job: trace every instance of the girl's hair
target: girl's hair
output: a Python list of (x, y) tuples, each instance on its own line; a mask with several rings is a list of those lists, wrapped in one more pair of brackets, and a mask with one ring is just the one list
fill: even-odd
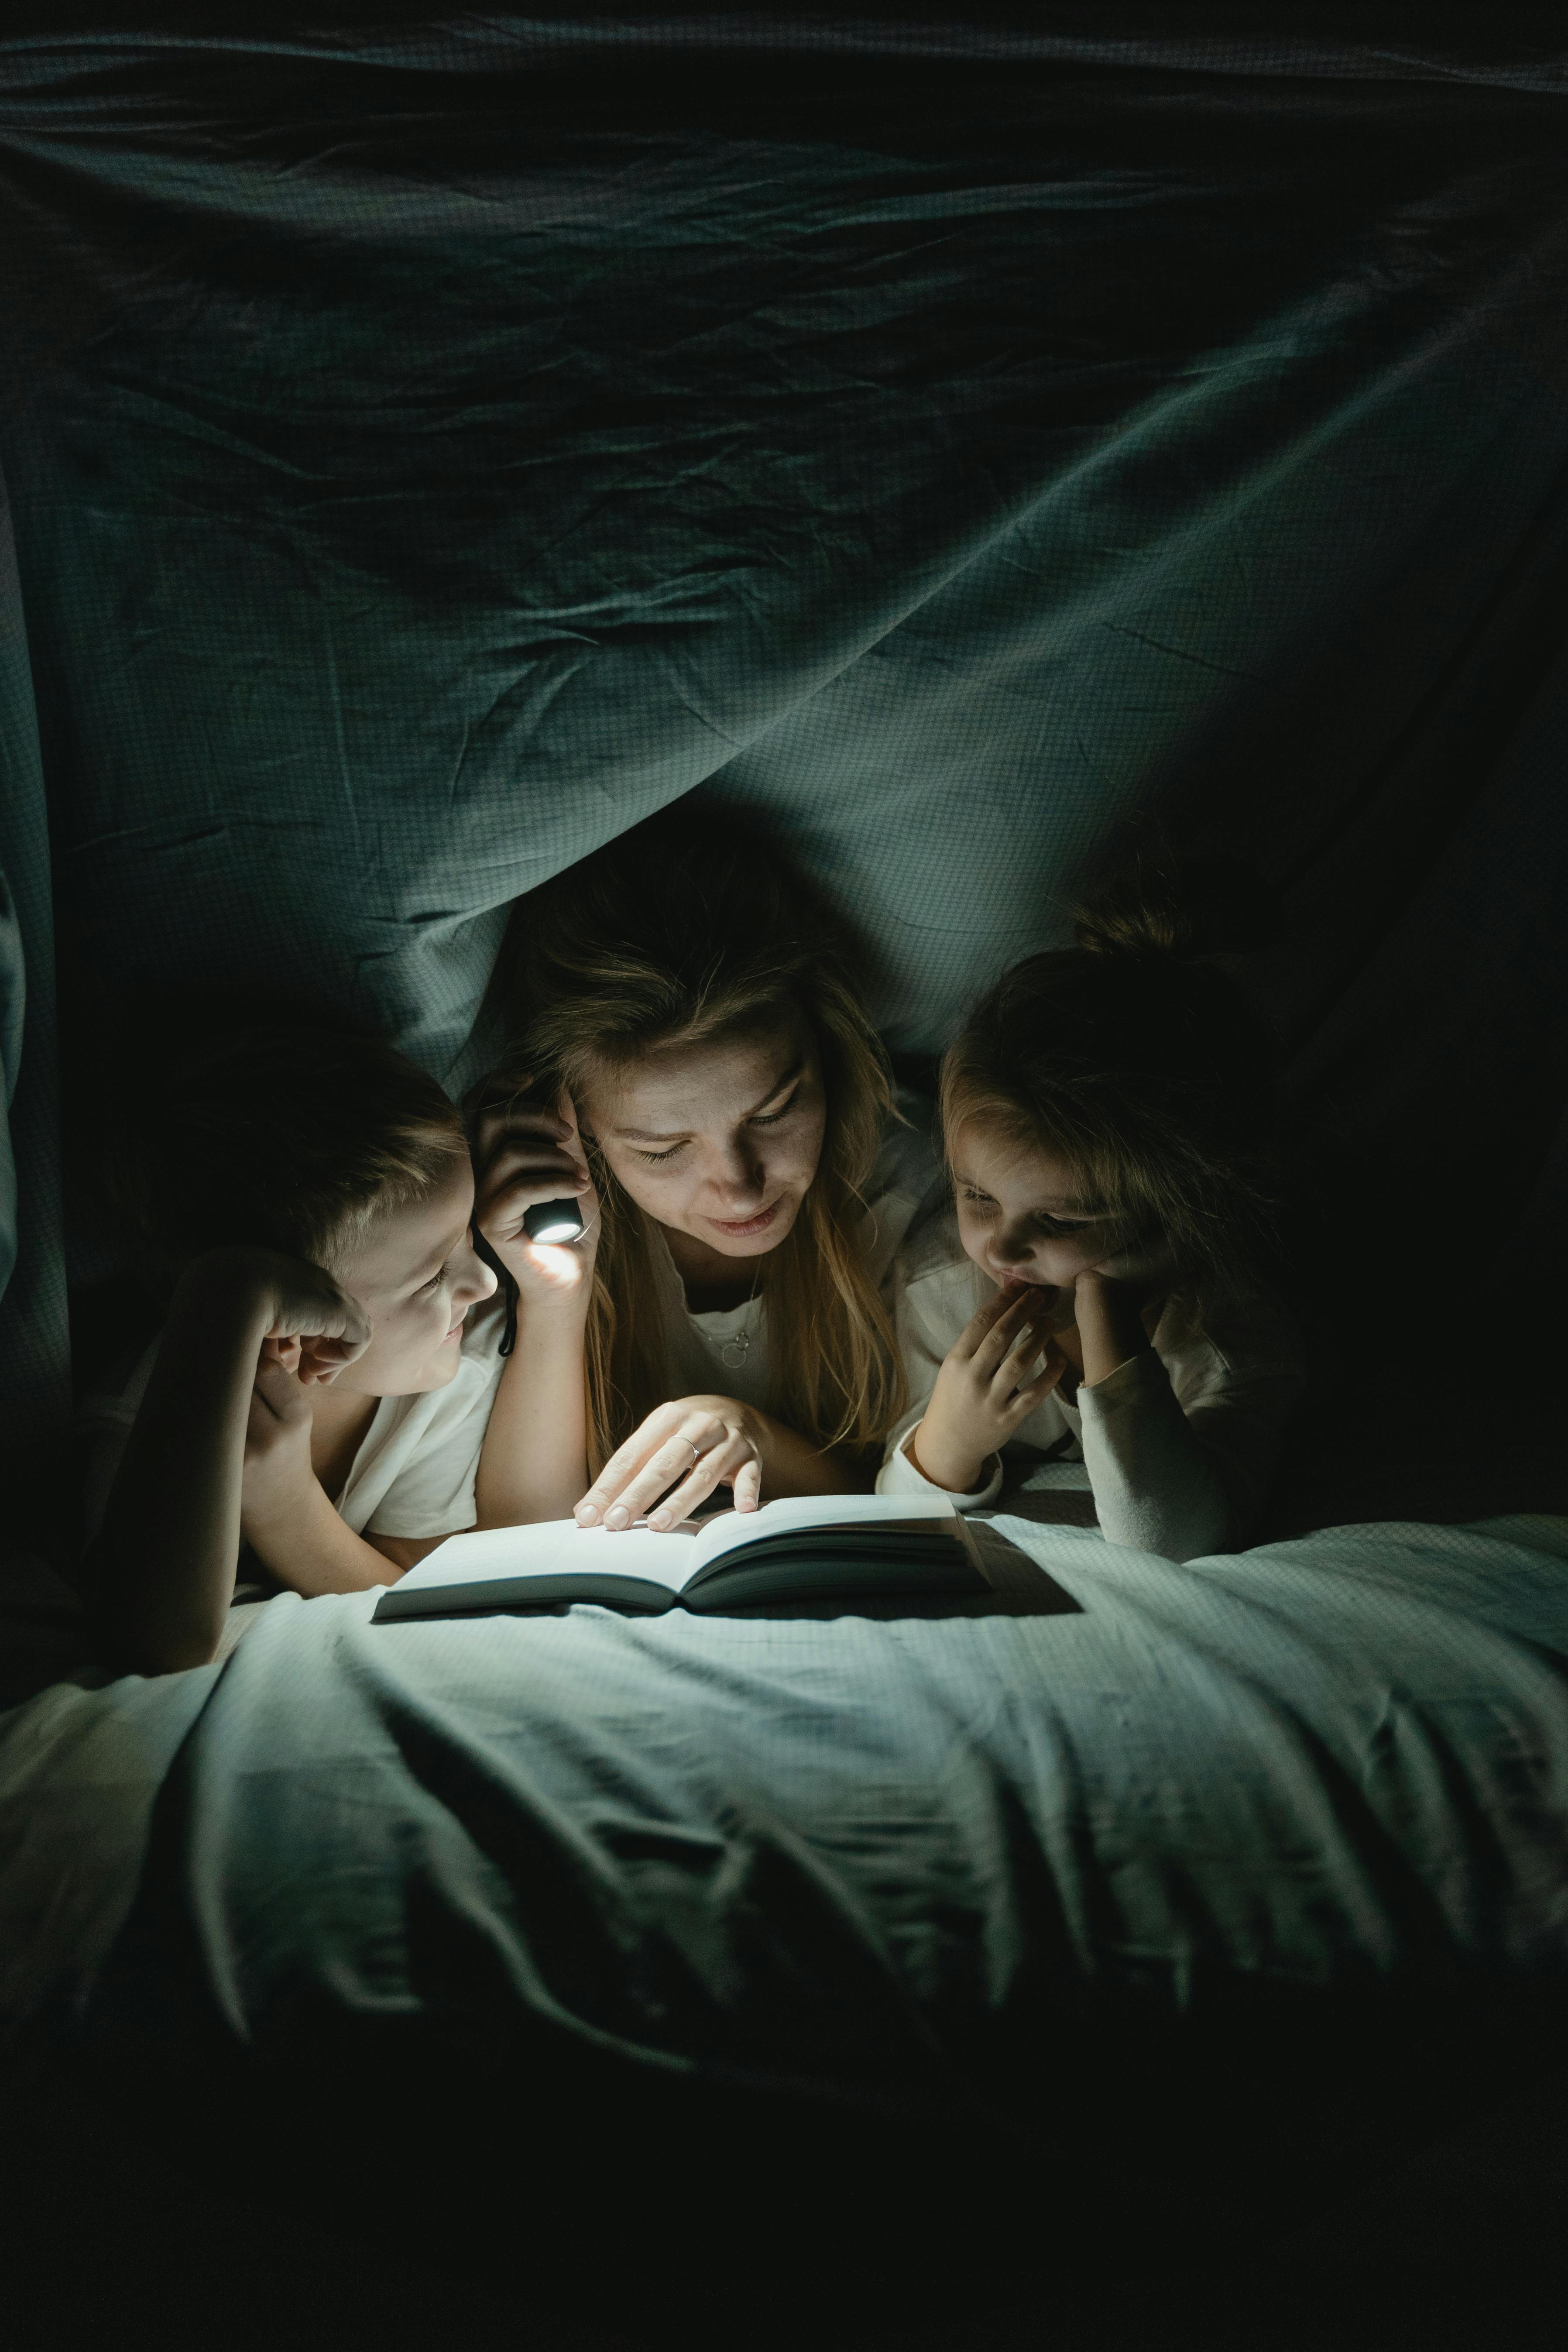
[[(754, 1036), (793, 1021), (805, 1024), (820, 1056), (827, 1114), (821, 1160), (793, 1230), (765, 1261), (771, 1412), (821, 1448), (878, 1444), (903, 1409), (903, 1379), (889, 1318), (870, 1276), (859, 1237), (865, 1195), (892, 1097), (883, 1046), (864, 1012), (843, 928), (770, 845), (749, 841), (706, 811), (650, 818), (517, 903), (491, 991), (514, 1043), (483, 1094), (489, 1104), (567, 1093), (580, 1102), (595, 1076), (627, 1066), (651, 1048)], [(672, 1394), (674, 1378), (654, 1268), (651, 1221), (617, 1182), (592, 1135), (583, 1138), (604, 1216), (586, 1337), (591, 1459), (595, 1472), (647, 1413)]]
[(267, 1247), (331, 1268), (382, 1213), (409, 1204), (448, 1176), (468, 1150), (460, 1113), (434, 1080), (378, 1037), (310, 1024), (243, 1019), (236, 1025), (199, 1014), (174, 1034), (144, 1045), (125, 1069), (110, 1120), (107, 1175), (110, 1198), (146, 1279), (165, 1295), (185, 1264), (207, 1248), (244, 1244)]
[(1272, 1150), (1275, 1108), (1268, 1047), (1233, 980), (1202, 958), (1264, 944), (1269, 905), (1262, 882), (1228, 859), (1182, 869), (1168, 858), (1121, 874), (1075, 911), (1075, 947), (1032, 955), (1008, 971), (977, 1007), (942, 1066), (941, 1112), (950, 1151), (960, 1123), (974, 1119), (1026, 1147), (1045, 1147), (1066, 1164), (1075, 1191), (1147, 1232), (1162, 1231), (1174, 1262), (1173, 1292), (1200, 1325), (1225, 1300), (1254, 1291), (1273, 1273), (1276, 1252)]

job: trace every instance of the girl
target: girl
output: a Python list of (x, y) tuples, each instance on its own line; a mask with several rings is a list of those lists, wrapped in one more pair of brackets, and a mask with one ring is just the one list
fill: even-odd
[[(887, 1060), (865, 1013), (842, 931), (778, 856), (682, 810), (648, 821), (519, 903), (494, 989), (516, 1043), (503, 1072), (484, 1089), (478, 1224), (516, 1290), (517, 1338), (497, 1400), (478, 1490), (481, 1525), (575, 1514), (582, 1524), (671, 1526), (725, 1485), (742, 1511), (768, 1496), (865, 1488), (903, 1401), (901, 1372), (882, 1281), (934, 1171), (929, 1145), (893, 1115)], [(521, 1223), (529, 1205), (570, 1192), (584, 1204), (586, 1232), (569, 1248), (531, 1244)]]
[(992, 1502), (1003, 1486), (1002, 1447), (1016, 1440), (1058, 1460), (1082, 1461), (1106, 1538), (1181, 1561), (1246, 1541), (1277, 1458), (1280, 1427), (1304, 1383), (1299, 1338), (1269, 1295), (1267, 1150), (1273, 1115), (1265, 1047), (1233, 982), (1200, 958), (1237, 929), (1234, 883), (1213, 867), (1192, 877), (1185, 894), (1170, 876), (1125, 880), (1079, 914), (1075, 948), (1034, 955), (1007, 973), (976, 1011), (942, 1065), (940, 1107), (957, 1205), (911, 1246), (900, 1269), (900, 1339), (915, 1403), (890, 1440), (878, 1491), (938, 1486), (969, 1507)]

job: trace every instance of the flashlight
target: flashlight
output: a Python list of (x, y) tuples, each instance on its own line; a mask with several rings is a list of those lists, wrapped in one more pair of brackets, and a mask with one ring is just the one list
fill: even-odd
[(580, 1206), (575, 1199), (564, 1198), (538, 1203), (526, 1211), (523, 1219), (524, 1230), (530, 1240), (537, 1244), (565, 1244), (578, 1238), (584, 1231), (584, 1221)]

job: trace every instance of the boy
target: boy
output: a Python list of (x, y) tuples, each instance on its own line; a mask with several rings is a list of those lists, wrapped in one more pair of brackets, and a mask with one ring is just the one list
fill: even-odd
[(110, 1147), (110, 1182), (122, 1220), (166, 1311), (163, 1330), (122, 1393), (89, 1415), (100, 1436), (89, 1471), (84, 1591), (120, 1665), (155, 1674), (210, 1661), (223, 1643), (242, 1541), (269, 1582), (309, 1595), (388, 1583), (450, 1533), (474, 1525), (476, 1469), (500, 1367), (499, 1314), (466, 1320), (497, 1286), (472, 1246), (473, 1178), (461, 1116), (433, 1080), (381, 1041), (290, 1023), (253, 1023), (177, 1049), (158, 1070), (135, 1072)]

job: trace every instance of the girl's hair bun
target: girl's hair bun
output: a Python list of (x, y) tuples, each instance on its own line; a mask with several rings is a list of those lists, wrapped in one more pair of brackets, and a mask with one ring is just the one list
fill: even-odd
[(1140, 861), (1117, 872), (1072, 909), (1077, 947), (1089, 952), (1136, 957), (1173, 956), (1187, 958), (1243, 953), (1262, 948), (1278, 933), (1278, 897), (1267, 878), (1242, 860), (1224, 854), (1186, 862), (1169, 856)]

